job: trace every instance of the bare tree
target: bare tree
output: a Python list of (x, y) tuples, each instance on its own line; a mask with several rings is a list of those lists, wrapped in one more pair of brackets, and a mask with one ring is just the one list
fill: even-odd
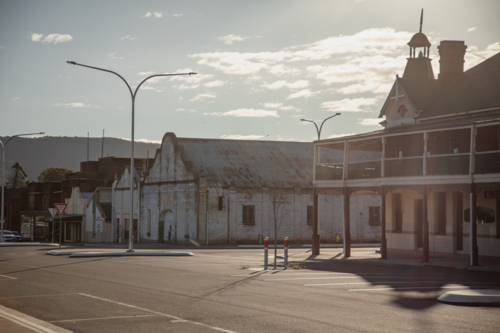
[(18, 162), (16, 162), (11, 168), (12, 170), (10, 174), (7, 179), (8, 185), (10, 188), (15, 189), (20, 189), (25, 188), (27, 187), (26, 183), (28, 179), (27, 180), (27, 175), (22, 165)]
[(289, 214), (287, 207), (289, 203), (287, 200), (287, 191), (285, 188), (285, 174), (284, 169), (279, 161), (275, 158), (273, 153), (273, 159), (274, 167), (271, 173), (271, 179), (269, 182), (269, 186), (268, 190), (270, 200), (272, 207), (272, 220), (274, 228), (274, 269), (276, 269), (277, 245), (277, 239), (279, 231), (283, 223), (287, 218)]

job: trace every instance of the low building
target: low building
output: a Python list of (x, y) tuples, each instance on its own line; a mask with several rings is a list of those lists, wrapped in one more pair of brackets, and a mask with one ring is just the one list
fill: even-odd
[[(312, 183), (313, 143), (211, 139), (177, 138), (174, 133), (166, 133), (149, 171), (141, 182), (135, 180), (140, 195), (134, 195), (134, 203), (139, 206), (138, 214), (138, 231), (142, 242), (186, 243), (191, 239), (206, 244), (245, 243), (256, 243), (261, 235), (274, 238), (274, 226), (276, 222), (278, 240), (288, 237), (290, 241), (309, 242), (312, 231)], [(360, 193), (352, 203), (353, 228), (359, 241), (380, 240), (381, 230), (379, 216), (381, 197), (372, 193)], [(326, 193), (318, 203), (327, 207), (320, 217), (321, 227), (326, 241), (333, 242), (342, 234), (342, 197), (334, 193)], [(130, 203), (130, 174), (128, 168), (113, 190), (114, 225), (127, 226)]]

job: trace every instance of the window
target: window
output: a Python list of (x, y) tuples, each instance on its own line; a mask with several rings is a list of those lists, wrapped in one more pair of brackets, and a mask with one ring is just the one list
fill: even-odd
[(403, 157), (403, 139), (401, 136), (397, 136), (395, 140), (395, 156), (400, 158)]
[(218, 210), (221, 211), (223, 210), (223, 196), (219, 196), (218, 199)]
[(370, 207), (369, 208), (369, 225), (374, 226), (379, 226), (381, 225), (380, 214), (380, 207), (376, 206), (372, 206)]
[(243, 224), (246, 224), (251, 225), (255, 224), (255, 206), (253, 205), (243, 205)]
[(312, 225), (313, 223), (313, 206), (307, 206), (307, 225)]
[(30, 194), (29, 197), (29, 204), (30, 206), (34, 205), (34, 194)]
[(47, 198), (48, 197), (44, 196), (43, 195), (42, 202), (43, 205), (47, 205)]

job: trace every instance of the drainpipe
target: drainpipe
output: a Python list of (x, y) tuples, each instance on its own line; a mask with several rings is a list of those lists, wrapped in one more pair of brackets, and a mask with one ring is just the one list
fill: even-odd
[(208, 206), (209, 192), (207, 189), (206, 194), (206, 244), (207, 246), (209, 241), (208, 228)]

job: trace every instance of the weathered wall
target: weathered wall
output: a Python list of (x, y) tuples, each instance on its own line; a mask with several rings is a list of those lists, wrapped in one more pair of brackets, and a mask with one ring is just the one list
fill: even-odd
[[(125, 237), (125, 230), (129, 229), (127, 222), (129, 221), (130, 213), (130, 183), (131, 179), (130, 170), (128, 166), (124, 171), (120, 180), (113, 183), (112, 190), (113, 188), (112, 197), (112, 207), (111, 240), (113, 242), (120, 242), (125, 243), (129, 241)], [(141, 184), (136, 180), (134, 185), (133, 198), (134, 203), (133, 210), (133, 219), (140, 220), (140, 204), (139, 206), (141, 190)], [(139, 234), (141, 231), (141, 224), (138, 223)]]

